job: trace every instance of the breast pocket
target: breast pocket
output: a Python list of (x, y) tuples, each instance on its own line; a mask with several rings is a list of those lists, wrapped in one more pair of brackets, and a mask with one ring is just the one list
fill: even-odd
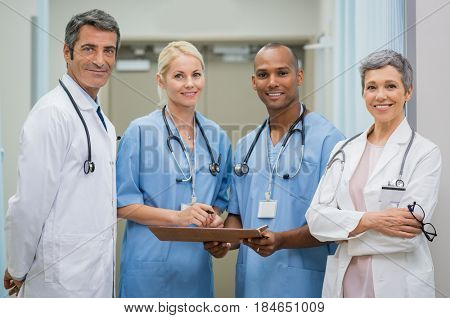
[(299, 199), (305, 202), (309, 202), (311, 201), (317, 187), (319, 180), (319, 165), (316, 163), (303, 160), (302, 165), (300, 171), (293, 179), (286, 180), (289, 185), (290, 194), (294, 197)]

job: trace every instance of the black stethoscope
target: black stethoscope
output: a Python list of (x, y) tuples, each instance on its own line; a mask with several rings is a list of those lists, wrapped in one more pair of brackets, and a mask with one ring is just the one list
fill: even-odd
[(90, 134), (86, 123), (80, 111), (78, 106), (67, 88), (60, 79), (59, 83), (62, 87), (68, 96), (80, 119), (84, 127), (87, 139), (88, 151), (88, 158), (84, 163), (83, 167), (85, 175), (86, 174), (93, 173), (95, 170), (95, 164), (92, 160), (91, 151), (91, 145)]
[[(326, 167), (322, 180), (324, 180), (327, 178), (329, 171), (333, 166), (336, 163), (340, 164), (340, 169), (338, 169), (339, 177), (336, 188), (334, 190), (333, 196), (328, 201), (322, 200), (322, 192), (321, 187), (318, 191), (318, 204), (329, 205), (335, 200), (337, 194), (337, 190), (340, 186), (342, 179), (343, 171), (345, 166), (346, 160), (346, 155), (344, 149), (349, 143), (361, 135), (363, 133), (360, 133), (348, 139), (331, 157)], [(388, 185), (398, 188), (404, 188), (406, 183), (402, 180), (403, 176), (404, 168), (408, 154), (415, 138), (415, 130), (411, 128), (411, 133), (410, 138), (402, 159), (401, 165), (397, 179), (392, 181), (388, 181)], [(343, 158), (339, 158), (340, 155)]]
[[(279, 153), (278, 159), (283, 152), (286, 147), (291, 136), (295, 133), (300, 133), (301, 137), (301, 144), (302, 152), (301, 161), (303, 160), (303, 155), (305, 142), (304, 119), (305, 115), (307, 111), (306, 107), (302, 102), (301, 107), (301, 115), (297, 119), (290, 127), (288, 131), (287, 135), (282, 144), (281, 149)], [(255, 137), (243, 161), (240, 163), (235, 164), (234, 169), (235, 174), (240, 177), (248, 174), (249, 170), (248, 161), (261, 134), (269, 120), (270, 119), (266, 119), (262, 124)], [(300, 164), (299, 169), (292, 176), (288, 174), (282, 175), (283, 179), (290, 179), (297, 175), (301, 166), (301, 162)], [(301, 128), (295, 128), (300, 121), (301, 123)]]
[[(177, 160), (172, 147), (171, 142), (173, 140), (177, 142), (180, 146), (186, 157), (190, 167), (190, 162), (189, 157), (187, 153), (186, 148), (180, 137), (174, 135), (172, 131), (169, 126), (166, 114), (166, 106), (164, 106), (162, 110), (162, 114), (163, 118), (168, 134), (167, 141), (167, 145), (180, 171), (182, 170)], [(208, 152), (210, 156), (211, 162), (209, 165), (209, 170), (212, 176), (216, 176), (220, 171), (221, 154), (219, 154), (218, 161), (216, 162), (210, 146), (210, 144), (204, 131), (195, 113), (194, 118), (195, 123), (198, 127), (206, 144)], [(177, 182), (185, 182), (191, 180), (192, 175), (183, 179), (177, 179)]]

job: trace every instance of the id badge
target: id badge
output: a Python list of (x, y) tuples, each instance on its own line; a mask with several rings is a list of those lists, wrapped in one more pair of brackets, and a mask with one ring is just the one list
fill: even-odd
[(381, 208), (383, 209), (393, 207), (398, 207), (399, 204), (406, 190), (406, 188), (389, 185), (385, 186), (382, 186), (379, 202), (381, 203)]
[(259, 218), (275, 218), (276, 214), (277, 205), (277, 201), (275, 200), (264, 200), (259, 202), (258, 217)]

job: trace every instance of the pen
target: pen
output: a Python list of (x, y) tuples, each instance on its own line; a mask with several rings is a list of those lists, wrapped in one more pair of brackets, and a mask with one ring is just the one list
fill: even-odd
[[(264, 225), (256, 229), (261, 233), (264, 232), (267, 228), (268, 230), (268, 225)], [(269, 237), (262, 235), (262, 239), (263, 238), (267, 239)]]

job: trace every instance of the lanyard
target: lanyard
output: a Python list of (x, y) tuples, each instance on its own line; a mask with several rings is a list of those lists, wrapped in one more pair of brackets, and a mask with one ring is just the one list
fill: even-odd
[[(293, 134), (292, 131), (294, 130), (298, 123), (302, 123), (302, 129), (304, 129), (304, 123), (302, 119), (304, 118), (304, 113), (305, 109), (302, 104), (301, 112), (298, 118), (289, 128), (282, 142), (281, 139), (278, 144), (282, 143), (281, 144), (281, 148), (276, 156), (275, 161), (272, 168), (270, 157), (271, 140), (270, 133), (270, 124), (268, 121), (267, 140), (267, 160), (269, 171), (269, 182), (267, 190), (265, 193), (265, 200), (270, 202), (272, 191), (272, 187), (276, 168), (279, 163), (280, 158), (282, 154), (289, 145), (290, 138)], [(301, 163), (300, 166), (301, 168)]]
[(272, 167), (270, 159), (270, 147), (271, 147), (270, 143), (272, 142), (270, 136), (270, 127), (268, 124), (267, 143), (267, 159), (269, 171), (269, 182), (267, 190), (265, 193), (265, 199), (266, 201), (270, 201), (271, 197), (273, 180), (274, 178), (274, 171), (275, 169), (280, 156), (281, 150), (279, 152), (275, 160), (275, 163), (273, 167)]

